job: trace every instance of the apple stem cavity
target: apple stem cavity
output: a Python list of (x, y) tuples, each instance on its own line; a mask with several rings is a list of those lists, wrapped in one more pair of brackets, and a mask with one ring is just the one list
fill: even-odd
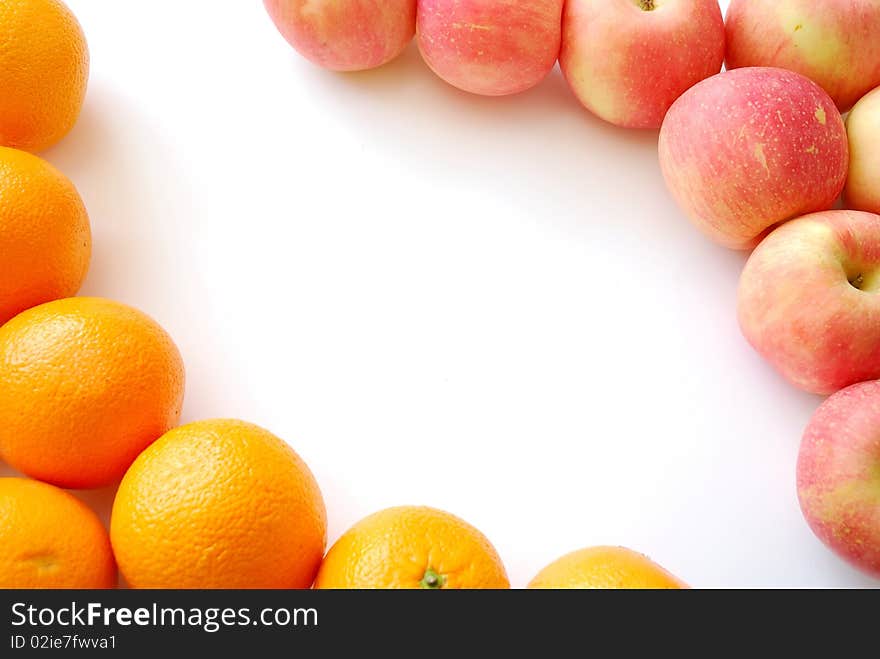
[(878, 272), (871, 269), (866, 270), (855, 271), (853, 275), (848, 277), (849, 284), (858, 290), (871, 293), (880, 291), (880, 281), (878, 281)]
[(655, 4), (655, 0), (639, 0), (639, 4), (640, 8), (644, 11), (652, 11), (656, 8)]

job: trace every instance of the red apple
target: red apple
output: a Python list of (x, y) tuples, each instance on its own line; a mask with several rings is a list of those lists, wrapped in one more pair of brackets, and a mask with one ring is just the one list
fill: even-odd
[(845, 195), (849, 208), (880, 213), (880, 86), (860, 100), (850, 112), (846, 121), (850, 152), (850, 163)]
[(750, 344), (793, 384), (812, 393), (829, 394), (855, 383), (880, 378), (880, 216), (858, 211), (827, 211), (790, 221), (774, 231), (757, 247), (749, 259), (742, 274), (738, 294), (738, 312), (741, 329)]
[(775, 68), (745, 68), (712, 76), (685, 92), (671, 107), (661, 127), (659, 149), (661, 167), (669, 189), (688, 216), (709, 236), (725, 246), (740, 249), (752, 248), (770, 227), (803, 214), (830, 208), (844, 187), (848, 163), (847, 139), (843, 120), (830, 98), (819, 86), (799, 74)]
[(554, 67), (560, 50), (563, 0), (418, 0), (417, 37), (420, 50), (426, 62), (437, 75), (454, 86), (472, 93), (495, 96), (517, 93), (537, 85)]
[(842, 111), (846, 111), (862, 96), (880, 83), (880, 2), (875, 0), (732, 0), (727, 11), (727, 69), (749, 66), (771, 66), (789, 69), (810, 77), (824, 88)]
[(563, 36), (560, 64), (568, 83), (582, 104), (601, 118), (618, 126), (636, 128), (659, 128), (668, 109), (681, 94), (698, 82), (720, 71), (724, 57), (724, 24), (718, 0), (567, 0), (563, 18)]
[(797, 468), (797, 488), (803, 514), (814, 533), (833, 551), (853, 565), (876, 577), (880, 577), (880, 382), (873, 381), (855, 385), (839, 392), (825, 401), (816, 412), (807, 428), (801, 444)]
[(264, 4), (279, 31), (299, 53), (314, 63), (328, 69), (340, 71), (356, 71), (377, 67), (397, 57), (412, 39), (415, 30), (416, 0), (271, 0), (264, 0)]

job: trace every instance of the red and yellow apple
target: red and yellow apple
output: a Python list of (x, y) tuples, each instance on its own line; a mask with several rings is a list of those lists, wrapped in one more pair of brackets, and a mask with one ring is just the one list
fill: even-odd
[(416, 11), (416, 0), (284, 0), (264, 0), (264, 5), (279, 31), (299, 53), (314, 63), (328, 69), (340, 71), (356, 71), (378, 67), (397, 57), (411, 41), (415, 31)]
[(724, 57), (724, 24), (718, 0), (567, 0), (563, 16), (563, 35), (560, 64), (567, 81), (581, 103), (599, 117), (618, 126), (634, 128), (659, 128), (668, 109), (681, 94), (698, 82), (720, 72)]
[(440, 78), (460, 89), (477, 94), (497, 96), (521, 92), (539, 83), (554, 67), (559, 54), (561, 39), (561, 17), (564, 0), (418, 0), (417, 41), (424, 60)]
[(832, 550), (853, 565), (880, 578), (880, 382), (873, 381), (854, 385), (837, 393), (822, 404), (809, 423), (801, 444), (797, 468), (797, 490), (803, 514), (814, 533)]
[(731, 0), (727, 15), (727, 50), (726, 61), (728, 69), (750, 66), (774, 66), (796, 71), (814, 80), (824, 88), (842, 111), (846, 111), (863, 95), (880, 84), (880, 3), (876, 0)]
[(880, 86), (860, 100), (849, 113), (846, 123), (849, 141), (850, 155), (849, 172), (845, 192), (847, 204), (850, 208), (880, 213)]
[(767, 236), (751, 255), (742, 273), (738, 295), (738, 317), (743, 334), (752, 346), (794, 385), (815, 394), (830, 394), (855, 383), (880, 378), (880, 216), (866, 212), (837, 210), (809, 215), (786, 223)]
[(683, 94), (669, 110), (661, 128), (659, 143), (660, 163), (666, 183), (680, 206), (699, 228), (716, 241), (733, 249), (752, 248), (769, 228), (794, 217), (830, 208), (844, 187), (848, 164), (847, 137), (843, 120), (830, 98), (818, 85), (799, 74), (781, 69), (756, 67), (721, 73), (702, 81)]

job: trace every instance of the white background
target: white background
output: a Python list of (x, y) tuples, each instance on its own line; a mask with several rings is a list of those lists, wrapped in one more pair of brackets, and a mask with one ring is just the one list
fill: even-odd
[[(745, 256), (713, 245), (689, 225), (665, 191), (656, 160), (656, 132), (628, 132), (607, 126), (579, 106), (557, 71), (532, 92), (503, 100), (470, 96), (445, 85), (423, 65), (415, 48), (381, 71), (344, 75), (322, 71), (303, 60), (282, 40), (258, 2), (69, 0), (90, 41), (93, 74), (80, 123), (62, 143), (44, 154), (76, 183), (90, 211), (96, 251), (83, 294), (112, 297), (144, 309), (170, 330), (189, 368), (185, 420), (229, 415), (256, 422), (287, 440), (314, 470), (327, 500), (331, 541), (363, 515), (393, 504), (427, 504), (453, 511), (483, 530), (498, 548), (517, 588), (561, 553), (594, 544), (619, 544), (643, 551), (694, 586), (866, 586), (878, 583), (847, 567), (814, 539), (799, 513), (793, 476), (801, 431), (820, 400), (790, 388), (742, 340), (735, 319), (735, 290)], [(113, 490), (79, 494), (107, 514)]]

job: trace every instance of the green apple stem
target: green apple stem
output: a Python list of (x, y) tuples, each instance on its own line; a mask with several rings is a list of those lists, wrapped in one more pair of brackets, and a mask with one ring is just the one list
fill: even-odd
[(647, 11), (651, 11), (655, 9), (655, 0), (639, 0), (639, 5), (642, 10)]
[(425, 572), (423, 577), (419, 584), (422, 589), (442, 589), (446, 582), (446, 576), (439, 574), (431, 568), (428, 568)]

